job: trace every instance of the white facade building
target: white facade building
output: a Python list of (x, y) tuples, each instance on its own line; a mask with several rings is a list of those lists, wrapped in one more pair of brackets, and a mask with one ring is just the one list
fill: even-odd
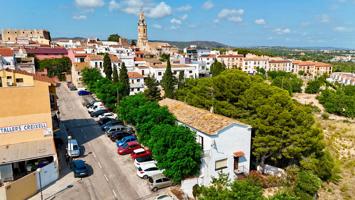
[(136, 94), (144, 91), (144, 78), (140, 73), (136, 72), (128, 72), (128, 74), (130, 85), (130, 95), (134, 95)]
[(203, 185), (209, 185), (213, 177), (218, 177), (219, 171), (228, 175), (230, 180), (233, 180), (241, 174), (248, 174), (250, 169), (251, 145), (251, 126), (241, 123), (236, 120), (219, 115), (211, 113), (209, 111), (191, 106), (179, 101), (170, 99), (163, 99), (158, 103), (162, 106), (167, 106), (169, 110), (177, 119), (178, 123), (189, 128), (196, 133), (196, 139), (203, 150), (203, 156), (199, 176), (195, 178), (196, 183)]

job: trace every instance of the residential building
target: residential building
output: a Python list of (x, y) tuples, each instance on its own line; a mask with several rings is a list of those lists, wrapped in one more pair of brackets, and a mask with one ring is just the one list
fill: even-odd
[(256, 73), (258, 68), (263, 69), (266, 71), (269, 71), (269, 62), (268, 58), (260, 57), (246, 57), (244, 60), (242, 68), (242, 71), (246, 72), (250, 74), (254, 74)]
[[(193, 65), (181, 64), (171, 64), (171, 69), (173, 74), (177, 79), (179, 76), (179, 74), (183, 72), (185, 78), (198, 78), (199, 76), (199, 72), (197, 67)], [(155, 77), (155, 79), (159, 82), (161, 81), (166, 69), (166, 63), (163, 63), (159, 61), (155, 62), (148, 62), (149, 72), (150, 75)]]
[(177, 123), (186, 127), (187, 127), (196, 133), (196, 140), (201, 146), (203, 153), (201, 161), (200, 174), (190, 186), (191, 188), (194, 184), (207, 185), (211, 183), (213, 177), (218, 177), (220, 172), (227, 174), (230, 180), (233, 180), (240, 175), (248, 174), (250, 169), (251, 145), (251, 132), (252, 128), (250, 125), (244, 124), (236, 120), (212, 113), (206, 110), (194, 107), (180, 101), (169, 99), (164, 99), (158, 103), (162, 106), (167, 106), (168, 110), (177, 118)]
[(8, 68), (15, 69), (15, 55), (14, 51), (10, 48), (0, 48), (0, 69)]
[(355, 73), (338, 72), (333, 72), (327, 80), (331, 82), (336, 82), (345, 85), (351, 85), (355, 86)]
[(137, 72), (128, 72), (128, 74), (130, 85), (130, 95), (134, 95), (136, 94), (144, 91), (144, 76)]
[(293, 66), (293, 71), (296, 75), (297, 74), (303, 73), (305, 77), (307, 77), (311, 79), (313, 79), (320, 76), (324, 74), (331, 74), (332, 72), (332, 67), (330, 64), (318, 62), (308, 61), (302, 61), (296, 60), (292, 62)]
[(90, 63), (86, 62), (81, 62), (77, 63), (73, 63), (72, 66), (71, 70), (72, 82), (77, 88), (82, 88), (84, 87), (84, 83), (82, 81), (82, 72), (85, 68), (89, 68), (90, 67)]
[(37, 59), (41, 60), (46, 59), (60, 58), (64, 57), (68, 57), (68, 53), (67, 49), (60, 47), (50, 48), (52, 47), (37, 47), (35, 48), (25, 48), (27, 55), (34, 55)]
[(8, 182), (14, 181), (28, 174), (32, 173), (39, 168), (50, 166), (50, 172), (41, 175), (42, 180), (46, 180), (44, 186), (58, 178), (58, 161), (53, 136), (56, 121), (54, 115), (57, 111), (55, 82), (51, 79), (47, 77), (28, 73), (24, 71), (7, 69), (0, 71), (0, 104), (2, 107), (0, 114), (0, 182)]
[(280, 71), (291, 72), (292, 74), (293, 70), (292, 60), (291, 62), (291, 60), (287, 60), (281, 59), (283, 60), (269, 60), (269, 69), (266, 71)]
[(70, 48), (77, 48), (81, 46), (81, 41), (79, 40), (71, 40), (62, 39), (54, 41), (54, 43), (61, 47), (63, 47), (67, 49)]
[(3, 42), (12, 44), (19, 43), (26, 43), (35, 42), (39, 44), (45, 45), (49, 45), (51, 41), (50, 32), (46, 30), (36, 29), (9, 29), (4, 29), (2, 32), (2, 40)]
[(72, 63), (79, 62), (85, 62), (85, 57), (86, 59), (87, 54), (84, 48), (73, 48), (68, 50), (68, 57), (71, 59)]
[(217, 56), (217, 60), (220, 62), (225, 64), (228, 69), (237, 68), (242, 68), (244, 60), (244, 56), (240, 54), (228, 54), (224, 55), (221, 55)]

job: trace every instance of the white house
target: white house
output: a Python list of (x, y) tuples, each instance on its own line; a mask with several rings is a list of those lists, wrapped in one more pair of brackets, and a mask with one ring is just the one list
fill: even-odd
[[(240, 122), (236, 120), (212, 113), (206, 110), (194, 107), (180, 101), (169, 99), (163, 99), (158, 103), (162, 106), (167, 106), (169, 110), (176, 118), (179, 124), (186, 126), (196, 133), (196, 139), (198, 143), (200, 143), (203, 150), (203, 155), (200, 170), (200, 175), (194, 179), (193, 184), (189, 184), (191, 188), (194, 184), (209, 185), (213, 177), (217, 177), (220, 171), (221, 172), (228, 174), (230, 180), (236, 179), (239, 174), (248, 174), (250, 169), (251, 143), (251, 126)], [(187, 188), (183, 181), (182, 188)]]
[(15, 61), (15, 54), (13, 50), (9, 48), (0, 48), (0, 58), (1, 56), (0, 65), (4, 68), (9, 68), (14, 69), (16, 64)]
[(128, 74), (130, 85), (130, 95), (133, 95), (144, 91), (144, 78), (140, 73), (136, 72), (128, 72)]
[[(183, 72), (185, 78), (198, 78), (199, 76), (199, 71), (197, 66), (192, 64), (193, 65), (179, 64), (172, 64), (171, 67), (173, 75), (177, 78), (178, 78), (180, 73)], [(150, 75), (155, 77), (155, 79), (159, 82), (161, 81), (166, 69), (166, 64), (164, 63), (154, 63), (152, 64), (148, 63), (149, 67), (149, 73)]]

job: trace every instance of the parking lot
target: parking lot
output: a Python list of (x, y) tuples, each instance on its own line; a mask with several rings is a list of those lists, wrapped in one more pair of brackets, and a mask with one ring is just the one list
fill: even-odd
[[(58, 99), (60, 111), (60, 116), (69, 134), (77, 140), (83, 151), (83, 153), (79, 159), (85, 160), (92, 170), (92, 174), (82, 179), (73, 177), (73, 173), (67, 170), (60, 170), (65, 172), (58, 181), (43, 191), (44, 198), (67, 199), (123, 199), (127, 200), (132, 199), (153, 199), (159, 194), (163, 194), (167, 189), (163, 189), (156, 192), (150, 191), (146, 180), (139, 178), (136, 174), (136, 170), (132, 160), (129, 155), (121, 156), (117, 155), (117, 148), (115, 143), (105, 136), (93, 118), (91, 118), (86, 109), (82, 104), (82, 97), (78, 96), (75, 91), (70, 91), (63, 83), (57, 90)], [(37, 194), (33, 199), (40, 198)], [(66, 187), (71, 184), (73, 187)]]

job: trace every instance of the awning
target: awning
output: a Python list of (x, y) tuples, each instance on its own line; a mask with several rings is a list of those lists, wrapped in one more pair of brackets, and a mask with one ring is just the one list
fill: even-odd
[(50, 139), (38, 140), (28, 142), (5, 145), (0, 146), (0, 165), (17, 162), (47, 157), (52, 156), (56, 154), (56, 152), (53, 139), (51, 137)]
[(237, 151), (233, 153), (234, 157), (242, 157), (246, 154), (242, 151)]

